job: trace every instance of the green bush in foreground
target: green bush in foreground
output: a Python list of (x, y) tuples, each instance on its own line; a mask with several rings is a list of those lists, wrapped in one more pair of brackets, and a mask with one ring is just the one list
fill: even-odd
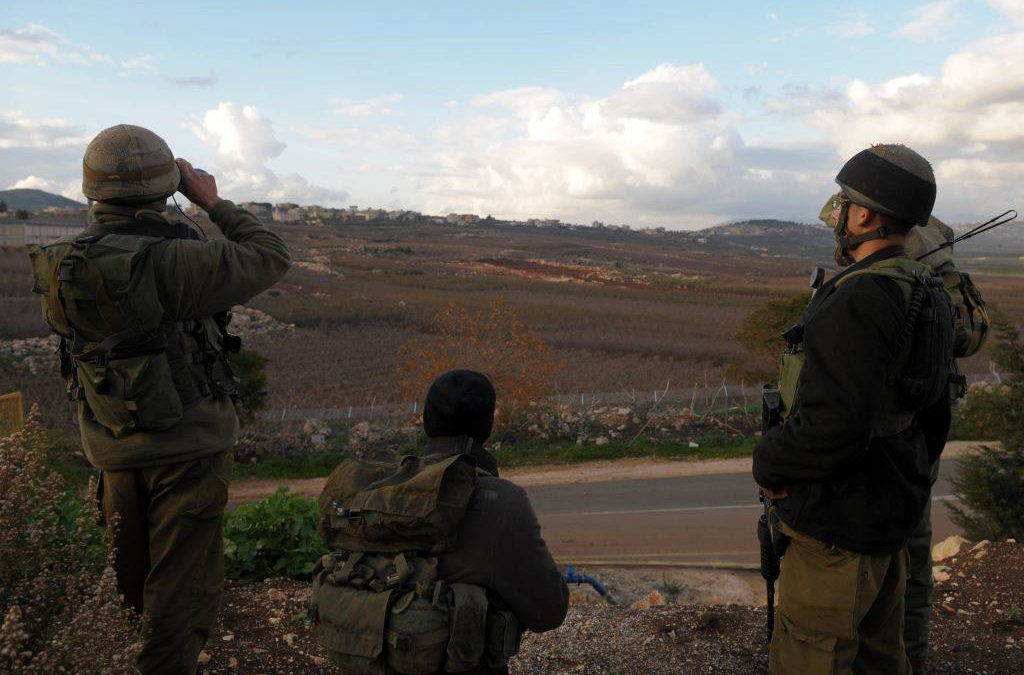
[(971, 539), (1024, 538), (1024, 344), (1017, 329), (1003, 317), (997, 316), (994, 322), (998, 340), (992, 351), (992, 358), (1004, 375), (1004, 383), (991, 388), (972, 390), (964, 407), (965, 424), (981, 437), (998, 440), (1001, 446), (989, 446), (958, 460), (959, 475), (954, 481), (954, 491), (962, 506), (951, 505), (954, 519)]
[(225, 554), (226, 574), (229, 579), (261, 579), (273, 577), (304, 577), (310, 575), (318, 559), (328, 551), (322, 542), (316, 528), (318, 516), (315, 503), (311, 500), (288, 494), (287, 488), (281, 487), (273, 494), (256, 502), (240, 506), (227, 517), (225, 525)]

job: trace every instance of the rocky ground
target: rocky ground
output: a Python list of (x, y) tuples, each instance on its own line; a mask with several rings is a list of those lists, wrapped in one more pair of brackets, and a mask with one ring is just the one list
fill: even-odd
[[(763, 636), (765, 614), (762, 608), (734, 604), (722, 605), (663, 604), (675, 597), (677, 602), (705, 600), (705, 596), (679, 587), (683, 581), (648, 571), (635, 578), (623, 571), (606, 571), (601, 578), (622, 598), (639, 598), (634, 604), (613, 606), (598, 602), (587, 592), (574, 592), (574, 601), (563, 628), (540, 636), (527, 634), (511, 672), (524, 675), (567, 673), (637, 675), (707, 673), (726, 675), (766, 672), (767, 659)], [(1024, 673), (1024, 545), (1011, 542), (969, 544), (958, 542), (945, 546), (949, 557), (936, 566), (937, 579), (932, 673), (936, 675), (1007, 675)], [(309, 584), (276, 579), (268, 582), (230, 585), (223, 613), (203, 658), (202, 673), (338, 673), (325, 658), (305, 618)], [(721, 597), (743, 593), (740, 586)], [(645, 584), (650, 584), (646, 596), (637, 592)]]
[[(58, 365), (58, 360), (56, 355), (58, 340), (57, 336), (51, 336), (5, 340), (0, 340), (0, 357), (8, 357), (15, 366), (25, 372), (31, 373), (56, 372)], [(294, 329), (292, 325), (278, 321), (273, 317), (259, 310), (242, 306), (237, 306), (232, 309), (232, 321), (228, 331), (244, 339), (266, 336)]]

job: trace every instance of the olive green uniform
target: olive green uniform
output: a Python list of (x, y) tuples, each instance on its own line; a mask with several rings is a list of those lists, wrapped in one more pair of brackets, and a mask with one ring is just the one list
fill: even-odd
[[(115, 527), (116, 567), (119, 588), (127, 604), (143, 612), (148, 630), (137, 664), (145, 674), (186, 674), (195, 672), (198, 655), (207, 638), (220, 600), (224, 580), (222, 526), (232, 463), (232, 448), (239, 432), (235, 406), (225, 390), (202, 386), (188, 396), (179, 389), (185, 402), (176, 423), (164, 429), (143, 428), (113, 433), (83, 397), (79, 397), (78, 416), (83, 446), (89, 461), (101, 470), (100, 500), (107, 525)], [(131, 274), (132, 288), (154, 287), (166, 324), (191, 325), (202, 334), (212, 323), (212, 315), (244, 302), (273, 285), (288, 270), (290, 259), (284, 242), (249, 213), (227, 200), (219, 202), (209, 214), (226, 238), (221, 240), (169, 238), (147, 243), (145, 254)], [(120, 227), (120, 233), (102, 236), (97, 241), (130, 248), (132, 226), (172, 225), (156, 212), (97, 202), (90, 211), (90, 222), (107, 228)], [(187, 364), (202, 364), (202, 359), (187, 350), (179, 354), (180, 367), (173, 366), (176, 387)], [(46, 273), (37, 271), (37, 285), (46, 283)]]
[[(915, 669), (915, 675), (920, 675), (925, 670), (929, 652), (930, 618), (932, 610), (933, 585), (931, 551), (932, 545), (931, 500), (929, 500), (919, 524), (908, 541), (909, 569), (905, 592), (904, 639), (907, 655)], [(933, 485), (938, 474), (940, 462), (937, 461), (933, 467), (932, 480)]]

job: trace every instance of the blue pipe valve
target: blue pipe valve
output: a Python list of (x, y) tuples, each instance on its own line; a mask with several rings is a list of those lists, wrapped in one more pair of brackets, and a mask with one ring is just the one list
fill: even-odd
[(565, 572), (564, 579), (566, 584), (574, 584), (578, 585), (587, 584), (594, 588), (602, 598), (611, 604), (616, 604), (614, 597), (602, 583), (593, 576), (584, 574), (577, 573), (574, 565), (567, 565)]

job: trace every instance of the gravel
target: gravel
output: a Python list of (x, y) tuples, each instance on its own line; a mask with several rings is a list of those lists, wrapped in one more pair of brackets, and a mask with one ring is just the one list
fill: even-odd
[[(763, 608), (736, 605), (663, 605), (641, 609), (603, 604), (578, 595), (562, 628), (542, 635), (525, 634), (521, 652), (511, 666), (515, 675), (578, 673), (612, 675), (642, 675), (714, 673), (720, 675), (765, 673), (767, 668)], [(1024, 673), (1024, 546), (1009, 541), (964, 548), (956, 558), (943, 562), (951, 575), (948, 581), (938, 584), (933, 629), (932, 675), (1007, 675)], [(304, 618), (310, 587), (305, 583), (289, 580), (274, 580), (261, 583), (229, 584), (221, 617), (209, 644), (201, 673), (335, 673)], [(607, 579), (614, 593), (615, 579)]]

